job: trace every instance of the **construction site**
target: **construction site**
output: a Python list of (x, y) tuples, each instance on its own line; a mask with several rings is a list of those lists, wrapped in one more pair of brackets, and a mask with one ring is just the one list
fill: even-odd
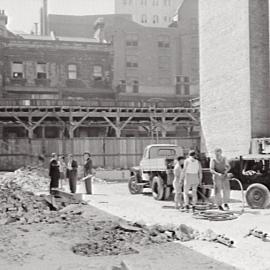
[(13, 12), (8, 3), (0, 5), (0, 240), (0, 270), (89, 270), (177, 270), (181, 269), (270, 270), (269, 252), (270, 248), (270, 101), (269, 96), (270, 74), (269, 19), (270, 9), (268, 0), (200, 0), (166, 1), (115, 1), (115, 10), (110, 14), (78, 15), (54, 14), (52, 1), (42, 0), (40, 4), (40, 22), (35, 24), (30, 34), (9, 30), (9, 12)]

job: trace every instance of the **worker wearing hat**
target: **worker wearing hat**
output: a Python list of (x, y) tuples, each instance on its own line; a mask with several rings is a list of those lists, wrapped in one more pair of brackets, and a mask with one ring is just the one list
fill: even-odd
[[(216, 203), (219, 209), (219, 210), (224, 211), (222, 204), (223, 203), (226, 210), (229, 210), (229, 206), (228, 204), (230, 197), (230, 184), (229, 180), (230, 176), (228, 173), (229, 172), (231, 168), (227, 160), (222, 154), (222, 149), (217, 147), (214, 151), (215, 155), (215, 157), (211, 159), (210, 164), (210, 170), (212, 174), (213, 178)], [(223, 192), (223, 197), (222, 199), (221, 192), (222, 190)]]
[(200, 162), (195, 158), (196, 154), (194, 150), (190, 150), (189, 153), (189, 157), (185, 160), (184, 165), (183, 171), (184, 185), (184, 201), (185, 207), (188, 212), (189, 208), (189, 190), (192, 189), (192, 208), (193, 212), (195, 210), (195, 206), (197, 202), (197, 191), (198, 187), (202, 180), (202, 171)]

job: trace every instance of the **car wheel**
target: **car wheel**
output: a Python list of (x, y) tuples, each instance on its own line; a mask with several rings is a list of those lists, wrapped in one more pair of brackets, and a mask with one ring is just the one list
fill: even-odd
[(251, 208), (263, 209), (267, 207), (269, 204), (270, 195), (269, 191), (267, 187), (261, 184), (253, 184), (249, 186), (246, 192), (246, 200), (248, 204)]
[(138, 185), (138, 180), (136, 175), (132, 175), (129, 180), (128, 185), (129, 190), (131, 194), (135, 195), (136, 194), (141, 194), (143, 190), (143, 186), (142, 185)]
[(164, 196), (165, 189), (164, 188), (164, 183), (163, 179), (157, 176), (153, 178), (152, 183), (152, 194), (155, 200), (162, 200)]

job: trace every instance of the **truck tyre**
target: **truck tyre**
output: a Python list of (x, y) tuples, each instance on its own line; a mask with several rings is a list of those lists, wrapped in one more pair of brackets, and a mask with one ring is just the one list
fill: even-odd
[(132, 175), (129, 180), (128, 184), (129, 192), (134, 195), (137, 194), (141, 194), (143, 190), (143, 186), (142, 185), (138, 185), (138, 179), (137, 175)]
[(246, 200), (248, 204), (251, 208), (259, 209), (263, 209), (267, 207), (269, 205), (269, 201), (270, 195), (268, 188), (262, 184), (253, 184), (249, 186), (246, 192)]
[(164, 186), (164, 182), (163, 179), (158, 176), (157, 176), (153, 178), (152, 183), (152, 194), (155, 200), (163, 200), (165, 190)]

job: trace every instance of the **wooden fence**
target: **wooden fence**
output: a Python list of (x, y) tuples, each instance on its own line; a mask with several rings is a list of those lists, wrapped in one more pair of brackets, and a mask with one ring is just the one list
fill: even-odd
[[(82, 156), (84, 152), (90, 152), (93, 159), (94, 166), (108, 168), (129, 168), (133, 166), (138, 165), (143, 153), (145, 146), (158, 142), (150, 138), (103, 138), (99, 137), (97, 138), (75, 138), (71, 140), (51, 139), (34, 139), (30, 140), (26, 139), (12, 139), (1, 141), (0, 154), (0, 170), (12, 170), (36, 162), (38, 155), (44, 155), (48, 161), (51, 153), (55, 152), (61, 155), (65, 155), (72, 153), (79, 164), (82, 164)], [(186, 153), (191, 148), (199, 148), (200, 140), (197, 136), (192, 138), (159, 138), (158, 143), (169, 143), (176, 144), (183, 147)]]

